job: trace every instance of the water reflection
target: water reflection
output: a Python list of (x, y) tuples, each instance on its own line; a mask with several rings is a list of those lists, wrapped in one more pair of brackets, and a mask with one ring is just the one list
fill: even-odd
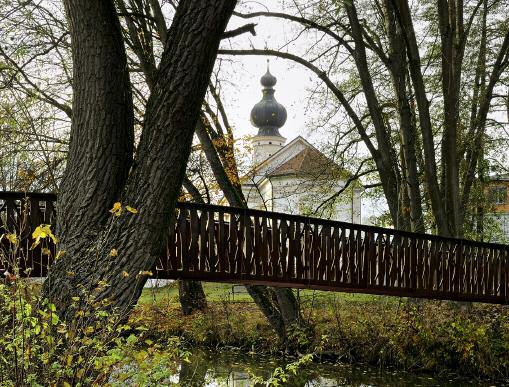
[[(267, 380), (275, 368), (286, 364), (284, 360), (276, 360), (255, 355), (250, 356), (232, 352), (207, 352), (197, 351), (190, 357), (190, 362), (181, 364), (178, 376), (178, 382), (181, 386), (204, 387), (222, 386), (233, 387), (245, 387), (253, 385), (251, 375), (260, 376)], [(325, 387), (342, 386), (392, 386), (397, 387), (424, 386), (484, 386), (507, 385), (503, 383), (497, 384), (457, 378), (438, 378), (402, 372), (384, 372), (368, 367), (357, 367), (339, 364), (326, 364), (320, 363), (311, 365), (299, 371), (297, 376), (290, 379), (286, 385), (301, 387), (321, 386)]]

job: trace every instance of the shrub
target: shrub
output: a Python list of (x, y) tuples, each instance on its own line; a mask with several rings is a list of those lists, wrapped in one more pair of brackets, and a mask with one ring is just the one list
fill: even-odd
[[(146, 328), (140, 325), (134, 328), (124, 323), (128, 317), (119, 310), (112, 310), (107, 300), (98, 300), (97, 296), (108, 284), (100, 281), (93, 290), (82, 289), (78, 296), (71, 298), (74, 318), (70, 321), (61, 320), (56, 306), (41, 296), (39, 283), (33, 279), (20, 277), (29, 273), (20, 273), (18, 265), (21, 259), (20, 236), (11, 232), (0, 234), (0, 267), (8, 267), (11, 272), (6, 272), (5, 279), (0, 284), (0, 376), (0, 385), (32, 386), (45, 385), (72, 386), (115, 384), (122, 385), (127, 382), (142, 385), (165, 382), (175, 370), (177, 360), (187, 359), (187, 353), (182, 350), (178, 339), (170, 338), (164, 343), (155, 343), (147, 338)], [(41, 244), (47, 254), (51, 254), (48, 243), (58, 243), (49, 225), (41, 225), (33, 232), (34, 246)]]

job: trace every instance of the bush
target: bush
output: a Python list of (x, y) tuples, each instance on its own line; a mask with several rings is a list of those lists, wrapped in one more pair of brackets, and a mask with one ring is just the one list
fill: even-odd
[[(21, 278), (17, 264), (20, 260), (19, 237), (13, 233), (0, 234), (0, 246), (0, 267), (9, 267), (11, 272), (7, 272), (4, 279), (0, 284), (0, 375), (0, 385), (32, 386), (45, 385), (72, 386), (95, 385), (123, 385), (127, 382), (139, 385), (166, 382), (176, 369), (177, 360), (186, 359), (187, 353), (182, 350), (178, 339), (170, 338), (164, 343), (154, 343), (146, 337), (146, 328), (140, 325), (135, 328), (123, 323), (128, 317), (120, 311), (110, 309), (107, 300), (97, 301), (97, 296), (108, 284), (100, 282), (96, 288), (90, 291), (82, 289), (80, 296), (72, 298), (72, 307), (75, 312), (72, 321), (61, 321), (57, 308), (40, 294), (40, 284), (28, 278)], [(34, 244), (57, 243), (49, 225), (42, 225), (34, 231)], [(50, 253), (48, 247), (42, 246)]]
[(178, 339), (173, 338), (157, 344), (146, 338), (146, 328), (139, 326), (135, 329), (126, 324), (121, 324), (119, 317), (97, 307), (96, 312), (85, 312), (70, 324), (60, 320), (56, 308), (45, 300), (36, 295), (38, 288), (26, 280), (17, 280), (8, 284), (0, 284), (0, 349), (0, 385), (34, 386), (51, 384), (61, 386), (101, 385), (108, 381), (113, 385), (122, 385), (127, 381), (140, 385), (165, 381), (176, 369), (176, 361), (186, 359), (187, 353), (182, 350)]

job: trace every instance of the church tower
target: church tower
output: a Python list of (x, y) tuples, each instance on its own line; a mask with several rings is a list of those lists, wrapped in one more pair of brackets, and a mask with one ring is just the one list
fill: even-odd
[(268, 61), (267, 62), (267, 72), (261, 77), (260, 82), (262, 86), (262, 98), (253, 108), (251, 112), (251, 121), (252, 125), (258, 128), (258, 134), (252, 138), (253, 154), (253, 165), (256, 166), (274, 154), (285, 145), (286, 139), (279, 133), (279, 129), (285, 124), (287, 117), (287, 113), (285, 107), (281, 104), (277, 102), (274, 96), (275, 91), (274, 87), (278, 80), (270, 73)]

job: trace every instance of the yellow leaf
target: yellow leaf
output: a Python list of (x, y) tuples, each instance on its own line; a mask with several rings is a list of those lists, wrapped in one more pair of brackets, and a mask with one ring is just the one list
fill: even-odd
[(141, 271), (137, 274), (140, 276), (147, 275), (147, 276), (151, 276), (153, 273), (150, 271)]
[(55, 256), (55, 261), (60, 259), (65, 253), (65, 250), (59, 250), (57, 253), (56, 258)]
[(50, 249), (46, 248), (43, 248), (41, 251), (42, 254), (45, 255), (49, 255), (47, 256), (51, 255), (51, 253)]
[(9, 233), (5, 235), (7, 240), (9, 240), (10, 243), (14, 245), (17, 245), (18, 243), (18, 239), (16, 234), (14, 233)]
[(32, 238), (35, 239), (31, 247), (31, 249), (35, 248), (40, 243), (41, 239), (44, 239), (49, 237), (55, 244), (59, 242), (58, 241), (54, 234), (52, 233), (51, 229), (51, 225), (47, 224), (41, 224), (34, 230), (32, 234)]
[(121, 202), (115, 202), (113, 206), (109, 211), (111, 213), (115, 216), (120, 216), (122, 212), (122, 207)]
[(125, 278), (129, 276), (129, 273), (127, 271), (123, 271), (122, 274), (123, 277)]
[(111, 249), (110, 254), (110, 256), (114, 257), (118, 256), (118, 250), (116, 249)]
[(132, 207), (128, 206), (126, 206), (126, 210), (134, 214), (137, 214), (138, 212), (138, 210)]

